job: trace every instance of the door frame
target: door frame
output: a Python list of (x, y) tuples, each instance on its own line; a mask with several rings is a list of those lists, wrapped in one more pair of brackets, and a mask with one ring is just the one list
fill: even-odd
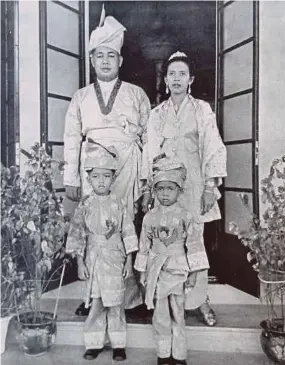
[[(252, 36), (225, 49), (223, 42), (224, 27), (223, 23), (224, 9), (236, 1), (216, 1), (217, 21), (217, 74), (216, 103), (218, 126), (223, 139), (224, 116), (223, 113), (223, 104), (225, 100), (250, 93), (252, 94), (252, 137), (248, 139), (224, 142), (226, 146), (230, 145), (246, 143), (252, 143), (252, 154), (251, 158), (252, 164), (252, 189), (228, 187), (222, 185), (221, 190), (222, 197), (219, 203), (222, 215), (222, 219), (217, 226), (217, 236), (218, 242), (217, 259), (219, 263), (219, 267), (217, 275), (220, 282), (225, 282), (241, 290), (258, 297), (259, 289), (257, 274), (253, 270), (247, 261), (246, 256), (247, 250), (237, 238), (237, 237), (225, 232), (225, 191), (248, 193), (252, 193), (253, 211), (259, 217), (259, 189), (258, 160), (258, 113), (259, 91), (259, 5), (258, 1), (252, 1), (253, 7), (253, 34)], [(252, 82), (252, 87), (229, 95), (224, 95), (223, 83), (224, 79), (224, 55), (252, 41), (253, 47)], [(232, 256), (236, 259), (231, 260)]]
[[(77, 55), (62, 48), (53, 46), (47, 42), (47, 1), (39, 1), (40, 23), (40, 92), (40, 142), (45, 148), (47, 153), (52, 156), (53, 148), (55, 146), (63, 146), (65, 142), (49, 140), (48, 133), (48, 97), (67, 101), (71, 102), (71, 97), (48, 92), (48, 75), (47, 54), (47, 50), (51, 49), (55, 51), (78, 59), (79, 63), (79, 88), (85, 86), (86, 80), (85, 41), (85, 9), (86, 11), (85, 1), (80, 0), (78, 9), (68, 5), (61, 1), (51, 1), (68, 10), (78, 14), (79, 18), (79, 54)], [(60, 193), (65, 192), (65, 187), (54, 189)]]

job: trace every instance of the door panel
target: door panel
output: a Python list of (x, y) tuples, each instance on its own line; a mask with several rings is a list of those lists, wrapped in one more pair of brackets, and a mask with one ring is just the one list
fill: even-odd
[(244, 143), (242, 144), (235, 144), (227, 146), (227, 171), (228, 175), (225, 179), (225, 184), (224, 184), (226, 188), (241, 188), (252, 189), (252, 148), (251, 143)]
[(78, 59), (51, 49), (48, 49), (47, 55), (48, 73), (48, 92), (51, 93), (71, 97), (74, 93), (79, 87), (79, 63)]
[[(73, 53), (78, 54), (79, 52), (79, 37), (78, 37), (80, 25), (78, 19), (78, 14), (72, 11), (53, 2), (49, 1), (47, 4), (47, 43)], [(58, 31), (60, 28), (60, 37)]]
[[(245, 210), (243, 207), (237, 192), (231, 191), (226, 191), (225, 194), (225, 209), (227, 213), (225, 217), (225, 232), (229, 234), (230, 234), (229, 227), (230, 222), (234, 221), (239, 225), (241, 229), (247, 229), (250, 216), (249, 211)], [(249, 206), (252, 210), (252, 193), (247, 193)]]
[(222, 197), (221, 201), (222, 219), (218, 235), (218, 254), (220, 266), (220, 270), (218, 275), (220, 280), (257, 296), (258, 288), (258, 282), (256, 274), (252, 269), (246, 258), (246, 250), (238, 239), (229, 232), (229, 224), (232, 220), (239, 224), (242, 228), (246, 228), (249, 218), (249, 212), (243, 207), (238, 194), (242, 193), (247, 195), (248, 200), (254, 212), (258, 215), (258, 161), (256, 154), (258, 143), (257, 137), (258, 123), (258, 117), (257, 113), (258, 107), (257, 93), (258, 89), (258, 1), (233, 1), (229, 2), (218, 2), (217, 7), (218, 31), (218, 88), (217, 92), (218, 100), (217, 113), (219, 125), (227, 150), (227, 158), (228, 176), (222, 189)]
[(251, 1), (235, 1), (235, 2), (224, 8), (223, 21), (223, 38), (224, 48), (228, 48), (238, 43), (244, 41), (248, 37), (253, 36), (253, 7)]
[(58, 99), (53, 98), (49, 97), (48, 100), (48, 111), (49, 121), (48, 136), (48, 140), (59, 142), (62, 141), (64, 130), (64, 125), (66, 112), (69, 105), (69, 101)]
[[(70, 101), (75, 91), (84, 86), (85, 74), (84, 52), (85, 28), (84, 30), (85, 19), (84, 15), (85, 9), (83, 1), (40, 1), (41, 27), (40, 45), (41, 51), (41, 142), (46, 145), (47, 151), (55, 158), (63, 160), (63, 139), (65, 114)], [(58, 192), (64, 192), (63, 180), (63, 176), (59, 174), (54, 177), (54, 186)]]
[(252, 134), (252, 126), (250, 122), (252, 115), (252, 93), (246, 94), (230, 99), (224, 100), (223, 107), (223, 113), (224, 127), (223, 132), (225, 141), (230, 141), (247, 139), (251, 138)]
[(225, 53), (223, 57), (224, 79), (224, 96), (232, 94), (248, 89), (252, 87), (252, 78), (253, 56), (253, 47), (252, 42), (247, 44), (232, 51)]

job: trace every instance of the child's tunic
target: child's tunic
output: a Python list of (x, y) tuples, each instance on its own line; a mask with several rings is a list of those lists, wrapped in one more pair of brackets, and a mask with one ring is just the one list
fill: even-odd
[[(100, 196), (93, 193), (81, 202), (76, 210), (67, 240), (67, 252), (83, 256), (89, 273), (89, 278), (87, 282), (86, 305), (88, 305), (90, 298), (102, 298), (103, 306), (106, 307), (116, 306), (123, 303), (125, 287), (123, 276), (123, 272), (126, 255), (138, 249), (138, 241), (132, 221), (125, 208), (115, 195)], [(105, 235), (108, 230), (113, 224), (114, 228), (114, 232), (108, 240)]]
[[(153, 301), (155, 297), (159, 299), (165, 298), (171, 294), (183, 295), (185, 282), (189, 273), (200, 270), (205, 270), (209, 268), (208, 260), (203, 242), (203, 238), (200, 231), (202, 225), (193, 222), (191, 214), (179, 205), (179, 202), (169, 207), (159, 205), (147, 213), (144, 218), (143, 223), (139, 249), (134, 266), (136, 270), (147, 273), (146, 297), (145, 301), (149, 309), (154, 307)], [(160, 238), (173, 233), (176, 237), (173, 243), (166, 245)]]

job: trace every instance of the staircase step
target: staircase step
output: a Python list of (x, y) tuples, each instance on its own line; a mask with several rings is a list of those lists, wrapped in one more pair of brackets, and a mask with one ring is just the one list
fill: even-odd
[[(82, 346), (64, 346), (60, 345), (54, 347), (44, 356), (34, 358), (32, 357), (23, 356), (23, 354), (18, 348), (18, 346), (10, 346), (1, 357), (1, 364), (4, 365), (18, 364), (23, 365), (35, 365), (39, 363), (42, 365), (58, 364), (63, 365), (86, 365), (88, 362), (82, 358), (82, 356), (85, 350)], [(188, 356), (188, 364), (203, 365), (209, 364), (214, 365), (246, 365), (268, 365), (272, 364), (263, 353), (257, 354), (227, 353), (222, 352), (198, 351), (189, 351)], [(156, 364), (156, 355), (155, 350), (136, 348), (127, 349), (127, 360), (122, 363), (125, 365), (152, 365)], [(97, 361), (89, 362), (91, 364), (109, 365), (114, 363), (111, 358), (112, 354), (111, 349), (105, 349), (100, 356)]]
[[(188, 349), (192, 351), (203, 351), (222, 352), (229, 353), (233, 352), (248, 353), (254, 353), (258, 354), (262, 351), (260, 346), (259, 339), (260, 334), (259, 323), (266, 318), (267, 314), (266, 306), (260, 304), (258, 299), (226, 285), (214, 284), (209, 286), (211, 305), (216, 313), (218, 322), (216, 326), (212, 328), (206, 326), (198, 320), (196, 311), (186, 311), (187, 339)], [(67, 285), (61, 289), (57, 317), (57, 330), (56, 343), (59, 345), (84, 345), (83, 340), (83, 328), (86, 317), (75, 315), (75, 310), (81, 303), (84, 296), (84, 288), (81, 282), (76, 282)], [(127, 317), (127, 348), (155, 349), (155, 344), (151, 321), (151, 312), (141, 308), (133, 310), (126, 311)], [(55, 307), (55, 302), (57, 294), (57, 289), (44, 295), (41, 305), (41, 309), (46, 311), (53, 312)], [(13, 344), (15, 336), (9, 336)]]

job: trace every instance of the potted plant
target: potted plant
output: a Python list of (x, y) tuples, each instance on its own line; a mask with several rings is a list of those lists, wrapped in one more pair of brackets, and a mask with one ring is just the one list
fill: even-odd
[[(276, 363), (285, 364), (285, 310), (284, 306), (285, 292), (285, 155), (281, 158), (275, 159), (271, 165), (269, 175), (261, 181), (261, 201), (266, 206), (261, 220), (256, 216), (250, 212), (251, 218), (248, 229), (242, 231), (235, 222), (230, 222), (230, 229), (232, 233), (236, 234), (241, 241), (248, 249), (247, 257), (249, 262), (251, 262), (254, 270), (258, 271), (258, 275), (261, 285), (261, 299), (266, 301), (268, 312), (268, 318), (260, 323), (262, 329), (261, 338), (261, 344), (264, 351), (270, 359)], [(250, 211), (248, 201), (246, 194), (240, 194), (241, 200), (244, 206)]]
[(15, 167), (6, 168), (2, 166), (1, 170), (1, 227), (2, 245), (6, 248), (2, 260), (5, 264), (1, 271), (3, 281), (9, 282), (11, 293), (11, 307), (16, 314), (19, 330), (20, 347), (28, 354), (38, 354), (46, 352), (54, 341), (56, 330), (56, 313), (41, 312), (40, 301), (42, 293), (46, 291), (51, 282), (56, 278), (60, 281), (61, 286), (66, 262), (63, 245), (66, 228), (66, 224), (63, 213), (62, 198), (57, 196), (52, 187), (52, 183), (55, 172), (61, 172), (64, 166), (63, 162), (52, 159), (39, 144), (35, 144), (29, 152), (20, 150), (27, 158), (25, 170), (21, 176), (19, 169)]
[(1, 329), (1, 354), (5, 351), (6, 339), (9, 324), (10, 320), (15, 312), (15, 286), (14, 284), (16, 273), (15, 263), (12, 258), (11, 253), (6, 249), (8, 249), (2, 239), (1, 246), (1, 315), (0, 319)]

